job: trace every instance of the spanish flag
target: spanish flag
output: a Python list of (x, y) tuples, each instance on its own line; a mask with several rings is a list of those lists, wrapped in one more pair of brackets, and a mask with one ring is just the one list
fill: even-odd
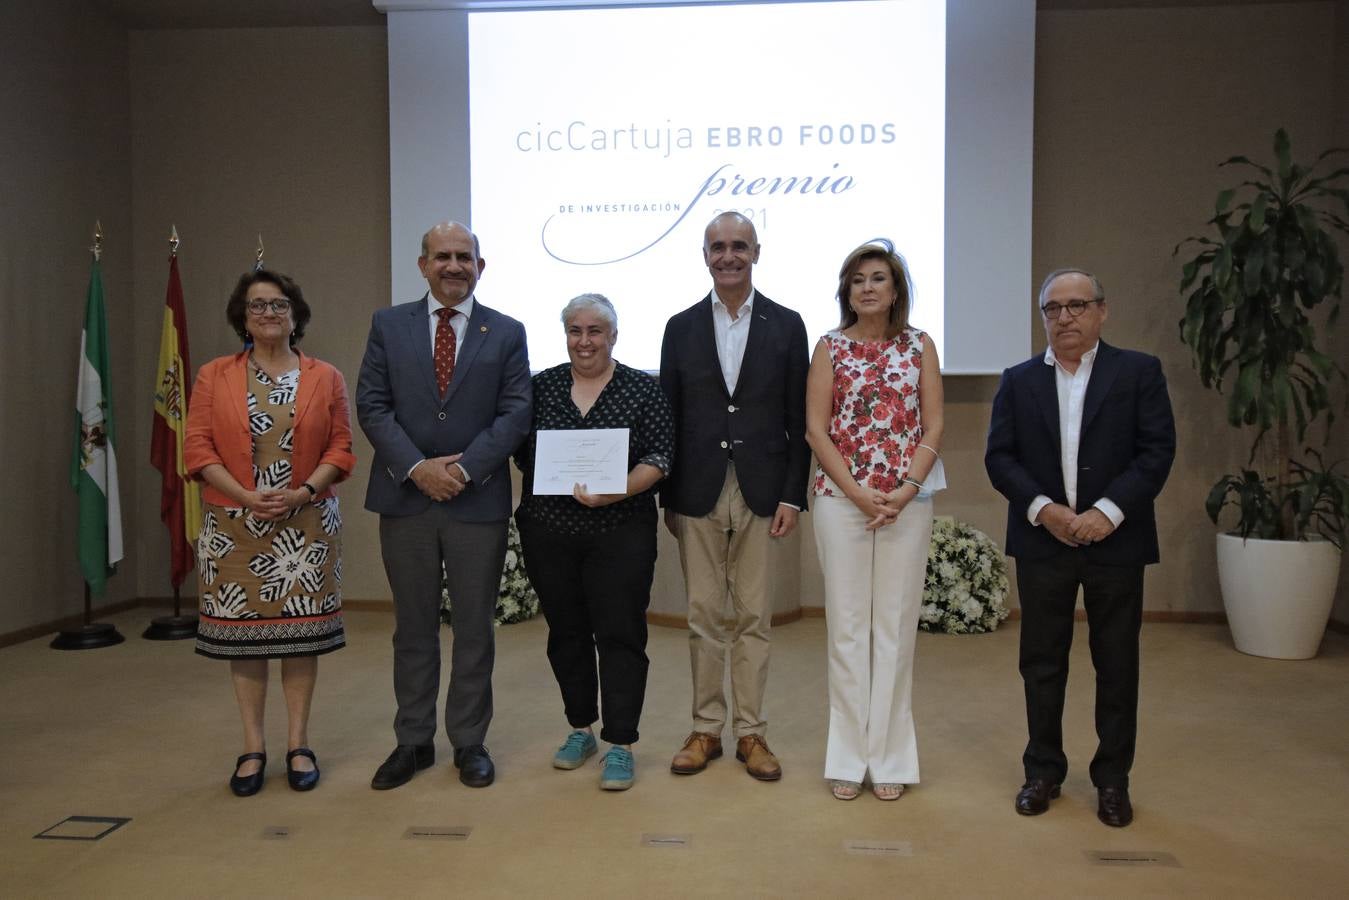
[(171, 256), (156, 380), (151, 452), (151, 462), (161, 473), (161, 518), (169, 530), (171, 538), (171, 583), (176, 590), (195, 564), (192, 544), (196, 541), (202, 516), (199, 486), (188, 478), (183, 458), (185, 424), (191, 388), (189, 351), (182, 289), (176, 255)]

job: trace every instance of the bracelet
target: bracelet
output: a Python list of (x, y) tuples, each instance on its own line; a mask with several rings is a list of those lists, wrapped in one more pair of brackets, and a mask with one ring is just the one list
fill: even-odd
[(311, 499), (315, 498), (317, 494), (317, 489), (306, 481), (299, 486), (308, 491)]
[(920, 493), (923, 487), (922, 483), (910, 478), (903, 478), (901, 483), (913, 485)]
[(917, 446), (920, 448), (925, 449), (932, 453), (936, 457), (940, 460), (940, 453), (929, 445), (920, 442)]

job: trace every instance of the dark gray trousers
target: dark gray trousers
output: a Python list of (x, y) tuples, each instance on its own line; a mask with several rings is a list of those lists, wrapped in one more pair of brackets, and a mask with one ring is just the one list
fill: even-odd
[(425, 512), (405, 517), (380, 516), (380, 534), (382, 557), (394, 600), (396, 623), (394, 635), (394, 687), (398, 708), (394, 724), (398, 744), (432, 744), (436, 729), (436, 702), (440, 681), (440, 639), (441, 573), (443, 564), (453, 609), (451, 674), (445, 704), (445, 729), (453, 747), (483, 744), (493, 711), (491, 679), (494, 660), (493, 618), (506, 551), (507, 521), (480, 523), (456, 521), (449, 516), (448, 503), (433, 503)]

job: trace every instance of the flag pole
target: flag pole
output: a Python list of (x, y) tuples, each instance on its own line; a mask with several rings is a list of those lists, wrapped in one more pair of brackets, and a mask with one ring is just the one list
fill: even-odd
[[(86, 576), (84, 582), (83, 624), (79, 628), (60, 631), (50, 644), (51, 648), (65, 650), (93, 649), (115, 645), (125, 640), (112, 623), (96, 623), (92, 621), (92, 605), (91, 586)], [(94, 297), (94, 287), (97, 283), (99, 304), (97, 310), (100, 320), (104, 316), (101, 303), (101, 276), (98, 272), (98, 265), (101, 260), (103, 237), (101, 222), (96, 221), (93, 239), (94, 243), (90, 250), (93, 257), (93, 269), (90, 296)], [(88, 338), (89, 312), (93, 305), (87, 301), (86, 306), (85, 337)], [(101, 336), (105, 336), (101, 320), (99, 326)]]
[[(143, 633), (143, 638), (150, 640), (177, 640), (193, 638), (197, 635), (198, 620), (196, 615), (183, 615), (181, 600), (181, 573), (171, 563), (173, 584), (173, 616), (155, 617)], [(176, 277), (176, 265), (177, 252), (181, 242), (175, 224), (171, 228), (169, 240), (171, 274), (170, 291), (171, 295)], [(178, 536), (173, 534), (173, 528), (182, 528), (184, 523), (170, 521), (171, 540), (177, 540)], [(190, 378), (191, 372), (182, 372), (182, 378)], [(186, 404), (184, 403), (180, 412), (186, 414)], [(178, 293), (181, 303), (181, 288)]]

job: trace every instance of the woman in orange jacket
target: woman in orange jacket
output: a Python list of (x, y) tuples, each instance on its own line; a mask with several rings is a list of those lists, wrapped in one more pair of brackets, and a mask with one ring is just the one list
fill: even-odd
[(298, 285), (283, 274), (260, 269), (242, 275), (227, 304), (226, 317), (245, 343), (243, 352), (215, 359), (201, 367), (194, 386), (184, 442), (185, 465), (190, 475), (203, 482), (204, 517), (197, 545), (200, 611), (196, 652), (228, 661), (244, 727), (244, 754), (238, 758), (229, 786), (237, 796), (251, 796), (262, 787), (266, 760), (263, 721), (270, 659), (279, 658), (288, 713), (287, 781), (294, 790), (311, 790), (320, 779), (316, 758), (308, 746), (307, 724), (317, 671), (317, 657), (345, 644), (341, 607), (341, 516), (332, 485), (348, 477), (354, 467), (346, 388), (339, 370), (296, 349), (312, 314)]

